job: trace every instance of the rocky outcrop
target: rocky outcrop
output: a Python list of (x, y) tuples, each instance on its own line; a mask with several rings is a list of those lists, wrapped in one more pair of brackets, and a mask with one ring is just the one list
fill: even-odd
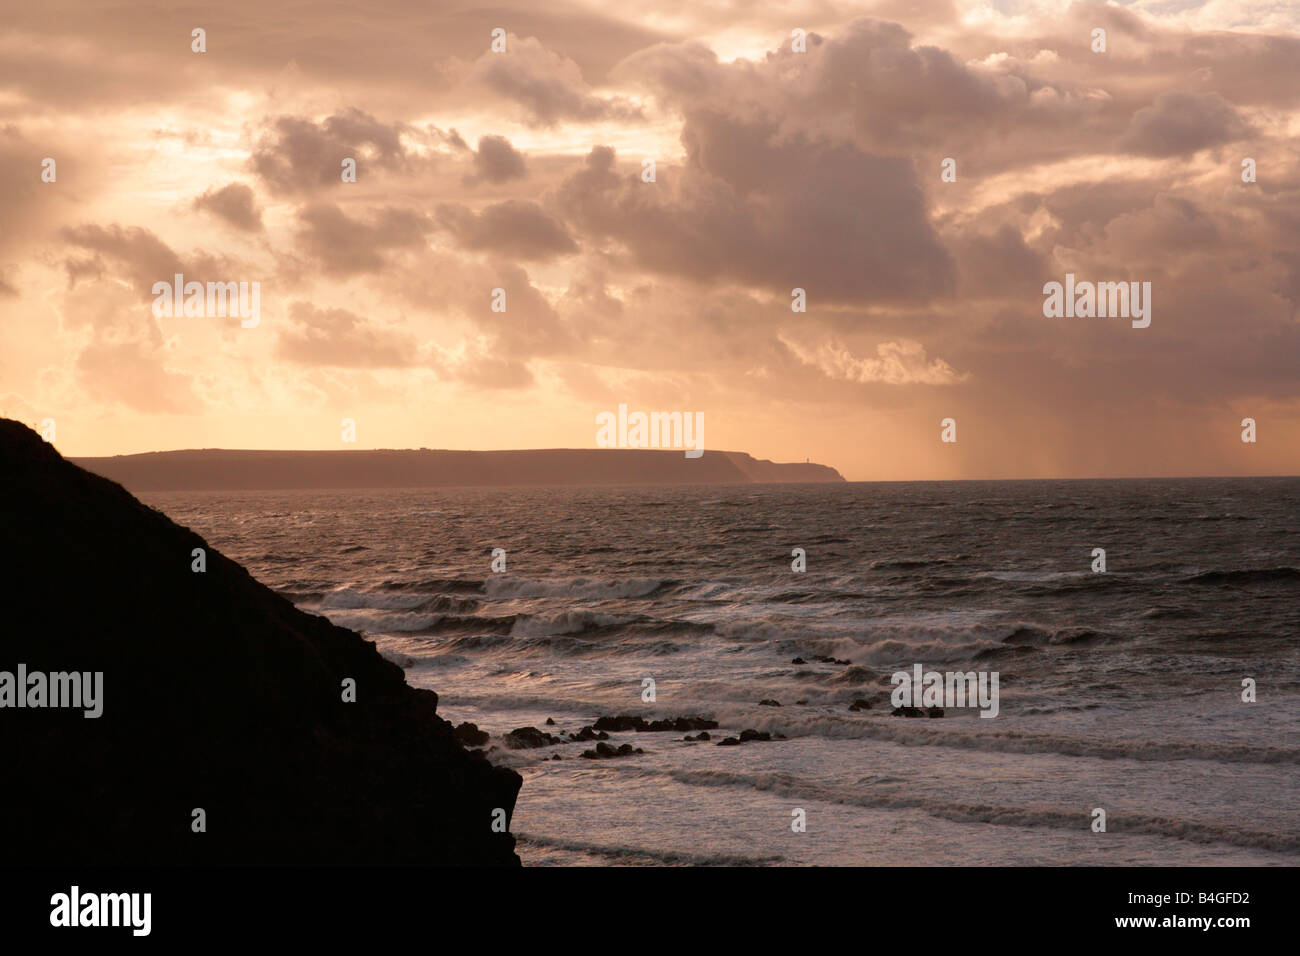
[(603, 731), (595, 731), (591, 726), (583, 726), (579, 732), (569, 734), (569, 741), (609, 740), (609, 734)]
[(489, 742), (489, 734), (481, 730), (473, 722), (464, 722), (455, 728), (454, 735), (456, 739), (466, 747), (483, 747)]
[(581, 756), (588, 759), (607, 759), (641, 754), (645, 751), (640, 748), (635, 748), (630, 744), (623, 744), (616, 748), (606, 743), (598, 743), (594, 750), (584, 750)]
[[(5, 820), (4, 858), (27, 863), (397, 862), (517, 865), (513, 837), (498, 824), (511, 818), (521, 776), (468, 752), (437, 712), (437, 694), (408, 686), (402, 671), (357, 634), (299, 611), (191, 532), (142, 504), (115, 483), (75, 467), (24, 425), (0, 418), (0, 539), (6, 569), (0, 579), (0, 673), (102, 672), (102, 716), (87, 719), (80, 709), (0, 706), (0, 818)], [(207, 568), (194, 571), (200, 548)], [(461, 738), (480, 739), (464, 724)]]
[(549, 734), (531, 726), (525, 726), (511, 731), (503, 736), (502, 740), (504, 745), (510, 749), (533, 749), (563, 743), (562, 739)]

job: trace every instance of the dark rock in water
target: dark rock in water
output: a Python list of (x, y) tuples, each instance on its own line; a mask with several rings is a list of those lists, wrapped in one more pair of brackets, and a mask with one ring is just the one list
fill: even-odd
[(648, 721), (638, 715), (622, 715), (614, 717), (601, 717), (592, 725), (595, 730), (618, 732), (632, 731), (641, 732), (686, 732), (694, 730), (716, 729), (719, 725), (715, 720), (699, 717), (681, 717)]
[(753, 741), (760, 742), (767, 742), (777, 739), (786, 739), (781, 735), (774, 736), (768, 732), (761, 732), (754, 729), (746, 729), (740, 733), (739, 738), (733, 737), (727, 737), (717, 743), (718, 746), (734, 746)]
[(891, 716), (902, 716), (911, 718), (925, 716), (919, 707), (908, 706), (906, 707), (896, 707), (891, 710)]
[(802, 657), (795, 657), (791, 662), (792, 664), (797, 665), (803, 665), (807, 663)]
[(557, 753), (552, 755), (551, 760), (556, 761), (562, 760), (561, 755)]
[(944, 717), (944, 709), (936, 706), (927, 708), (926, 715), (931, 718), (940, 718)]
[(796, 705), (807, 705), (808, 701), (806, 699), (796, 700)]
[(701, 731), (698, 735), (694, 736), (687, 735), (683, 739), (688, 742), (707, 741), (711, 740), (711, 735), (706, 731)]
[(545, 725), (550, 726), (555, 726), (556, 723), (553, 718), (549, 718), (545, 721)]
[[(522, 781), (520, 775), (467, 752), (450, 723), (437, 715), (437, 694), (407, 685), (403, 672), (360, 635), (297, 609), (196, 535), (136, 500), (118, 485), (71, 465), (27, 426), (0, 419), (0, 546), (5, 552), (0, 597), (7, 618), (0, 632), (0, 671), (101, 673), (102, 716), (86, 720), (81, 709), (22, 708), (0, 711), (0, 765), (8, 776), (0, 791), (4, 859), (45, 864), (383, 863), (518, 864), (512, 834), (492, 832), (493, 811), (503, 810), (508, 823)], [(207, 832), (192, 832), (195, 808), (205, 810)], [(195, 548), (205, 551), (206, 571), (192, 571)]]
[(528, 726), (515, 729), (502, 737), (502, 741), (507, 748), (514, 749), (531, 749), (563, 743), (562, 739), (546, 733), (534, 727)]
[(614, 717), (604, 716), (597, 719), (593, 725), (593, 729), (614, 732), (643, 731), (648, 728), (647, 722), (638, 715), (621, 715)]
[(607, 743), (598, 743), (595, 750), (587, 750), (582, 753), (582, 757), (590, 759), (605, 759), (642, 754), (643, 750), (639, 748), (634, 748), (629, 744), (623, 744), (616, 749)]
[(715, 729), (720, 725), (714, 720), (697, 717), (679, 717), (669, 719), (652, 721), (648, 726), (648, 730), (656, 732), (684, 732), (692, 730), (700, 730)]
[(845, 666), (849, 665), (851, 661), (838, 659), (828, 656), (814, 656), (813, 660), (819, 663), (830, 664)]
[(782, 705), (774, 699), (763, 699), (759, 701), (759, 706), (768, 706), (779, 707)]
[(850, 712), (855, 712), (870, 709), (870, 702), (862, 698), (858, 698), (853, 701), (849, 708)]
[(585, 726), (578, 732), (569, 734), (569, 740), (582, 742), (594, 740), (609, 740), (609, 734), (602, 731), (595, 731), (591, 726)]
[(489, 734), (479, 729), (474, 723), (464, 722), (455, 728), (454, 735), (456, 740), (468, 747), (478, 747), (487, 743), (489, 739)]

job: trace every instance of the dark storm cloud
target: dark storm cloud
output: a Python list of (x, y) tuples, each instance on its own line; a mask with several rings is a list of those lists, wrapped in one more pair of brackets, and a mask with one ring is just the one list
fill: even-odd
[(871, 155), (850, 144), (812, 141), (801, 135), (783, 136), (773, 119), (742, 119), (714, 111), (689, 114), (683, 134), (690, 158), (683, 169), (659, 168), (656, 183), (644, 183), (637, 172), (620, 171), (608, 146), (593, 149), (583, 169), (569, 177), (555, 193), (556, 207), (580, 230), (596, 239), (614, 240), (627, 249), (631, 266), (699, 280), (724, 278), (785, 292), (800, 286), (822, 300), (924, 298), (952, 290), (953, 263), (930, 225), (911, 164), (901, 160)]

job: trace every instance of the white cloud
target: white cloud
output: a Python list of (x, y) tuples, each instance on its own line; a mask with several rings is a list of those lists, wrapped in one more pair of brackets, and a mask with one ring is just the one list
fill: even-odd
[(930, 385), (950, 385), (965, 381), (969, 375), (957, 373), (945, 360), (938, 358), (928, 359), (923, 344), (909, 340), (886, 341), (877, 345), (875, 358), (858, 357), (842, 344), (832, 339), (825, 340), (813, 348), (807, 348), (782, 331), (777, 337), (803, 364), (818, 368), (827, 378), (861, 384), (878, 383), (893, 385), (923, 384)]

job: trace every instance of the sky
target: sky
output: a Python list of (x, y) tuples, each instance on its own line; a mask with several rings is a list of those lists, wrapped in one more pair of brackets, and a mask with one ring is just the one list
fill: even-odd
[[(706, 447), (831, 465), (851, 480), (1300, 474), (1300, 4), (1271, 0), (1132, 2), (861, 0), (434, 3), (409, 0), (136, 4), (52, 0), (6, 10), (0, 36), (0, 414), (37, 426), (49, 420), (64, 455), (89, 456), (184, 448), (596, 448), (596, 416), (619, 409), (703, 414)], [(1044, 287), (1073, 281), (1150, 284), (1149, 318), (1046, 316)], [(223, 314), (166, 314), (154, 289), (180, 272), (185, 281), (258, 284), (256, 325)], [(1256, 442), (1242, 441), (1244, 418), (1254, 419)]]

